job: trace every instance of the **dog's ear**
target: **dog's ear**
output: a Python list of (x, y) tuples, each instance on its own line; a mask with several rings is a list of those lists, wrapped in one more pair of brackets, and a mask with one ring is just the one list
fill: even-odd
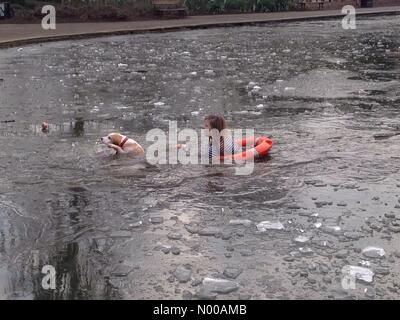
[(118, 134), (114, 133), (110, 133), (108, 136), (110, 140), (111, 143), (115, 145), (116, 145), (120, 144), (118, 142), (119, 138), (118, 140)]
[(122, 140), (122, 135), (118, 133), (115, 133), (113, 136), (113, 143), (119, 146), (121, 144)]

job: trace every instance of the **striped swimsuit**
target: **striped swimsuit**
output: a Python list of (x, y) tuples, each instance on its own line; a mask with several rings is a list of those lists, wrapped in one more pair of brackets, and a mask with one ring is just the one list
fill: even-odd
[(221, 143), (218, 149), (218, 144), (214, 145), (213, 144), (208, 147), (208, 153), (209, 159), (226, 155), (232, 155), (237, 153), (242, 152), (242, 148), (234, 142), (232, 138), (228, 136), (224, 138), (224, 141), (223, 146)]

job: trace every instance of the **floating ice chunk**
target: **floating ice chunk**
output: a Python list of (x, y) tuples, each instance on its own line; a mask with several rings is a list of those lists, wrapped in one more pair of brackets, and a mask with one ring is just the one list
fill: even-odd
[(134, 228), (139, 227), (143, 225), (143, 222), (141, 221), (136, 222), (128, 225), (130, 226), (128, 227)]
[(276, 82), (278, 83), (282, 83), (284, 81), (280, 79), (277, 79)]
[(263, 221), (258, 224), (257, 225), (257, 229), (262, 232), (264, 232), (269, 229), (272, 230), (280, 230), (284, 229), (284, 227), (282, 223), (278, 221), (278, 222)]
[(299, 251), (304, 254), (312, 254), (313, 252), (313, 250), (311, 248), (307, 247), (302, 247), (298, 249), (300, 250)]
[(361, 260), (359, 263), (359, 265), (366, 267), (368, 267), (372, 264), (370, 262), (365, 260)]
[(326, 228), (336, 232), (338, 232), (342, 229), (338, 226), (326, 226)]
[(193, 71), (195, 72), (191, 72), (190, 75), (193, 76), (197, 76), (197, 72)]
[(209, 75), (210, 76), (215, 75), (215, 72), (212, 70), (205, 70), (205, 75)]
[(242, 225), (248, 227), (250, 226), (252, 222), (251, 220), (241, 219), (232, 219), (234, 220), (230, 220), (229, 224), (234, 225)]
[(236, 290), (239, 288), (239, 284), (233, 281), (223, 279), (205, 278), (204, 278), (202, 282), (204, 289), (210, 292), (226, 294)]
[(289, 49), (285, 49), (283, 50), (282, 51), (282, 52), (287, 53), (291, 52), (291, 50)]
[(251, 112), (246, 110), (242, 110), (240, 111), (236, 111), (232, 113), (239, 114), (248, 114)]
[(163, 102), (156, 102), (155, 101), (154, 106), (159, 107), (159, 106), (163, 106), (166, 104)]
[(293, 87), (285, 87), (285, 89), (283, 90), (288, 91), (293, 91), (296, 89)]
[(368, 246), (362, 250), (362, 254), (367, 257), (372, 258), (380, 258), (384, 256), (385, 254), (385, 250), (382, 248), (370, 246)]
[(193, 115), (199, 115), (199, 111), (194, 111), (190, 113)]
[(302, 243), (309, 241), (309, 238), (305, 236), (299, 235), (301, 236), (296, 237), (294, 240), (295, 242)]
[(119, 63), (118, 66), (120, 68), (124, 68), (128, 67), (128, 65), (123, 63)]
[(322, 225), (322, 223), (318, 223), (320, 222), (314, 224), (315, 228), (320, 228)]
[(373, 281), (374, 273), (369, 269), (363, 267), (347, 265), (342, 269), (343, 273), (347, 275), (348, 277), (357, 279), (365, 282), (370, 283)]
[(264, 105), (263, 104), (260, 104), (255, 107), (259, 109), (264, 108)]

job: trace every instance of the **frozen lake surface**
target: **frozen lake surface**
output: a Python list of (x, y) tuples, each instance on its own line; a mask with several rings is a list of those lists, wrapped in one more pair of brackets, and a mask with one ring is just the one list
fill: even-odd
[[(342, 30), (340, 21), (317, 21), (113, 37), (38, 45), (0, 50), (0, 299), (175, 299), (204, 298), (231, 299), (398, 299), (400, 291), (400, 134), (400, 26), (399, 16), (359, 19), (356, 30)], [(99, 138), (113, 131), (120, 131), (148, 147), (145, 136), (151, 128), (168, 129), (168, 120), (177, 120), (180, 128), (200, 128), (205, 114), (222, 113), (232, 128), (254, 128), (257, 135), (271, 136), (275, 143), (269, 157), (257, 163), (251, 176), (236, 176), (232, 166), (149, 165), (142, 159), (119, 159), (112, 156), (110, 150), (99, 144)], [(42, 290), (40, 267), (47, 264), (53, 265), (57, 272), (57, 290)], [(342, 279), (357, 278), (353, 289), (342, 287)], [(50, 132), (43, 135), (39, 126), (46, 119), (50, 124)]]

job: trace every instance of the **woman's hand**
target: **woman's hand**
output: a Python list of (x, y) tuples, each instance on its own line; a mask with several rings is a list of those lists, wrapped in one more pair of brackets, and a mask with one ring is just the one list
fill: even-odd
[(176, 147), (178, 149), (186, 148), (186, 144), (177, 144)]

